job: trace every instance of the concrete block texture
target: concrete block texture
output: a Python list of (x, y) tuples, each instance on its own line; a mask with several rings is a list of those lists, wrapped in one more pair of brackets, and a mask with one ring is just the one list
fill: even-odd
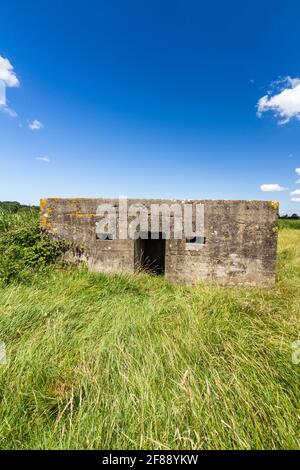
[[(131, 238), (123, 239), (103, 240), (96, 237), (97, 208), (101, 204), (112, 204), (119, 215), (119, 199), (82, 199), (49, 198), (41, 200), (41, 229), (50, 236), (70, 240), (82, 247), (88, 267), (94, 271), (112, 273), (134, 273), (146, 267), (144, 253), (139, 252), (141, 245), (148, 252), (150, 261), (155, 259), (155, 250), (159, 251), (160, 274), (163, 273), (172, 282), (182, 284), (193, 284), (199, 282), (209, 282), (227, 286), (240, 286), (271, 287), (275, 284), (278, 204), (271, 201), (182, 200), (165, 200), (131, 199), (127, 201), (127, 205), (140, 204), (147, 208), (150, 228), (150, 214), (151, 204), (200, 204), (204, 205), (204, 233), (203, 246), (194, 245), (185, 238), (175, 239), (172, 230), (168, 239), (147, 245)], [(132, 220), (128, 215), (128, 226)]]

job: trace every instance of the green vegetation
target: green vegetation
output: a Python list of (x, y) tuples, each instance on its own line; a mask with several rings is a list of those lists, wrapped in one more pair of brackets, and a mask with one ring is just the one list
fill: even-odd
[[(144, 274), (133, 276), (113, 276), (88, 273), (84, 268), (66, 267), (54, 262), (56, 256), (32, 256), (36, 246), (46, 242), (36, 233), (37, 217), (30, 211), (25, 214), (2, 214), (0, 221), (0, 273), (7, 273), (7, 258), (15, 263), (0, 290), (0, 339), (5, 342), (7, 350), (7, 365), (0, 365), (0, 448), (5, 449), (128, 448), (183, 449), (250, 449), (300, 448), (299, 410), (300, 406), (300, 366), (291, 362), (291, 343), (299, 338), (300, 324), (300, 231), (282, 227), (279, 232), (278, 281), (274, 290), (242, 289), (227, 289), (203, 285), (195, 287), (181, 287), (170, 285), (165, 279)], [(20, 260), (29, 249), (29, 263)], [(15, 239), (16, 252), (12, 247)]]
[(0, 284), (11, 282), (13, 280), (24, 281), (31, 278), (31, 274), (35, 271), (45, 269), (51, 264), (58, 260), (61, 255), (70, 248), (70, 244), (62, 240), (52, 240), (41, 233), (38, 222), (40, 213), (36, 210), (30, 210), (14, 212), (0, 211)]
[(300, 227), (300, 219), (293, 219), (283, 218), (279, 220), (279, 227), (282, 228), (298, 229), (299, 231)]
[(32, 210), (36, 210), (40, 209), (36, 206), (33, 206), (23, 205), (18, 202), (14, 201), (0, 201), (0, 209), (1, 211), (5, 211), (11, 213), (15, 213), (23, 211)]

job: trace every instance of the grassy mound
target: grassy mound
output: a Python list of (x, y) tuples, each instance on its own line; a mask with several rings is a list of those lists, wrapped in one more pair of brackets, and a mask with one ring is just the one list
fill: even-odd
[(26, 283), (14, 278), (0, 288), (0, 339), (6, 343), (7, 365), (0, 365), (0, 448), (5, 449), (53, 448), (120, 449), (142, 448), (151, 449), (232, 449), (299, 448), (300, 366), (291, 362), (291, 343), (297, 339), (300, 329), (300, 231), (282, 228), (279, 235), (278, 281), (275, 290), (227, 289), (203, 285), (192, 288), (170, 285), (165, 279), (143, 274), (136, 276), (110, 276), (88, 273), (85, 269), (65, 268), (53, 263), (46, 271), (26, 266), (30, 273)]

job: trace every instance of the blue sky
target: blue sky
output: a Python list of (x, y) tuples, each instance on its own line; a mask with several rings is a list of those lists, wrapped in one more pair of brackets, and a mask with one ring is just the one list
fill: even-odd
[[(40, 197), (141, 197), (247, 199), (273, 199), (281, 201), (281, 212), (300, 212), (300, 199), (296, 192), (293, 203), (291, 192), (300, 190), (296, 169), (300, 167), (300, 124), (297, 99), (300, 91), (300, 54), (299, 1), (224, 1), (208, 2), (185, 0), (136, 1), (131, 0), (91, 1), (12, 1), (1, 4), (0, 56), (12, 65), (18, 84), (6, 81), (6, 102), (0, 114), (0, 200), (17, 200), (27, 203), (37, 203)], [(271, 193), (260, 190), (262, 184), (276, 184)], [(261, 118), (257, 114), (257, 103), (269, 92), (261, 106)], [(287, 89), (293, 96), (281, 95)], [(288, 106), (296, 101), (296, 110)], [(270, 85), (280, 79), (274, 87)]]

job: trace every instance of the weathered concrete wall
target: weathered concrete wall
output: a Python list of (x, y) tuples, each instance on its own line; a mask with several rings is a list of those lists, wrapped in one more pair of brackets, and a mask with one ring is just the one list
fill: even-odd
[[(200, 249), (186, 250), (186, 239), (178, 240), (172, 239), (166, 240), (165, 275), (169, 280), (178, 283), (190, 284), (201, 281), (218, 283), (222, 285), (231, 285), (269, 287), (275, 283), (275, 276), (277, 241), (277, 222), (278, 204), (270, 201), (218, 201), (132, 200), (128, 200), (128, 206), (134, 203), (141, 203), (149, 209), (152, 203), (169, 204), (187, 202), (195, 204), (202, 203), (205, 211), (204, 226), (205, 245)], [(99, 205), (105, 203), (113, 203), (118, 211), (118, 200), (104, 199), (42, 199), (41, 204), (41, 227), (52, 236), (69, 239), (83, 247), (91, 270), (105, 272), (122, 272), (133, 273), (135, 268), (134, 261), (134, 240), (96, 240), (96, 210)]]

